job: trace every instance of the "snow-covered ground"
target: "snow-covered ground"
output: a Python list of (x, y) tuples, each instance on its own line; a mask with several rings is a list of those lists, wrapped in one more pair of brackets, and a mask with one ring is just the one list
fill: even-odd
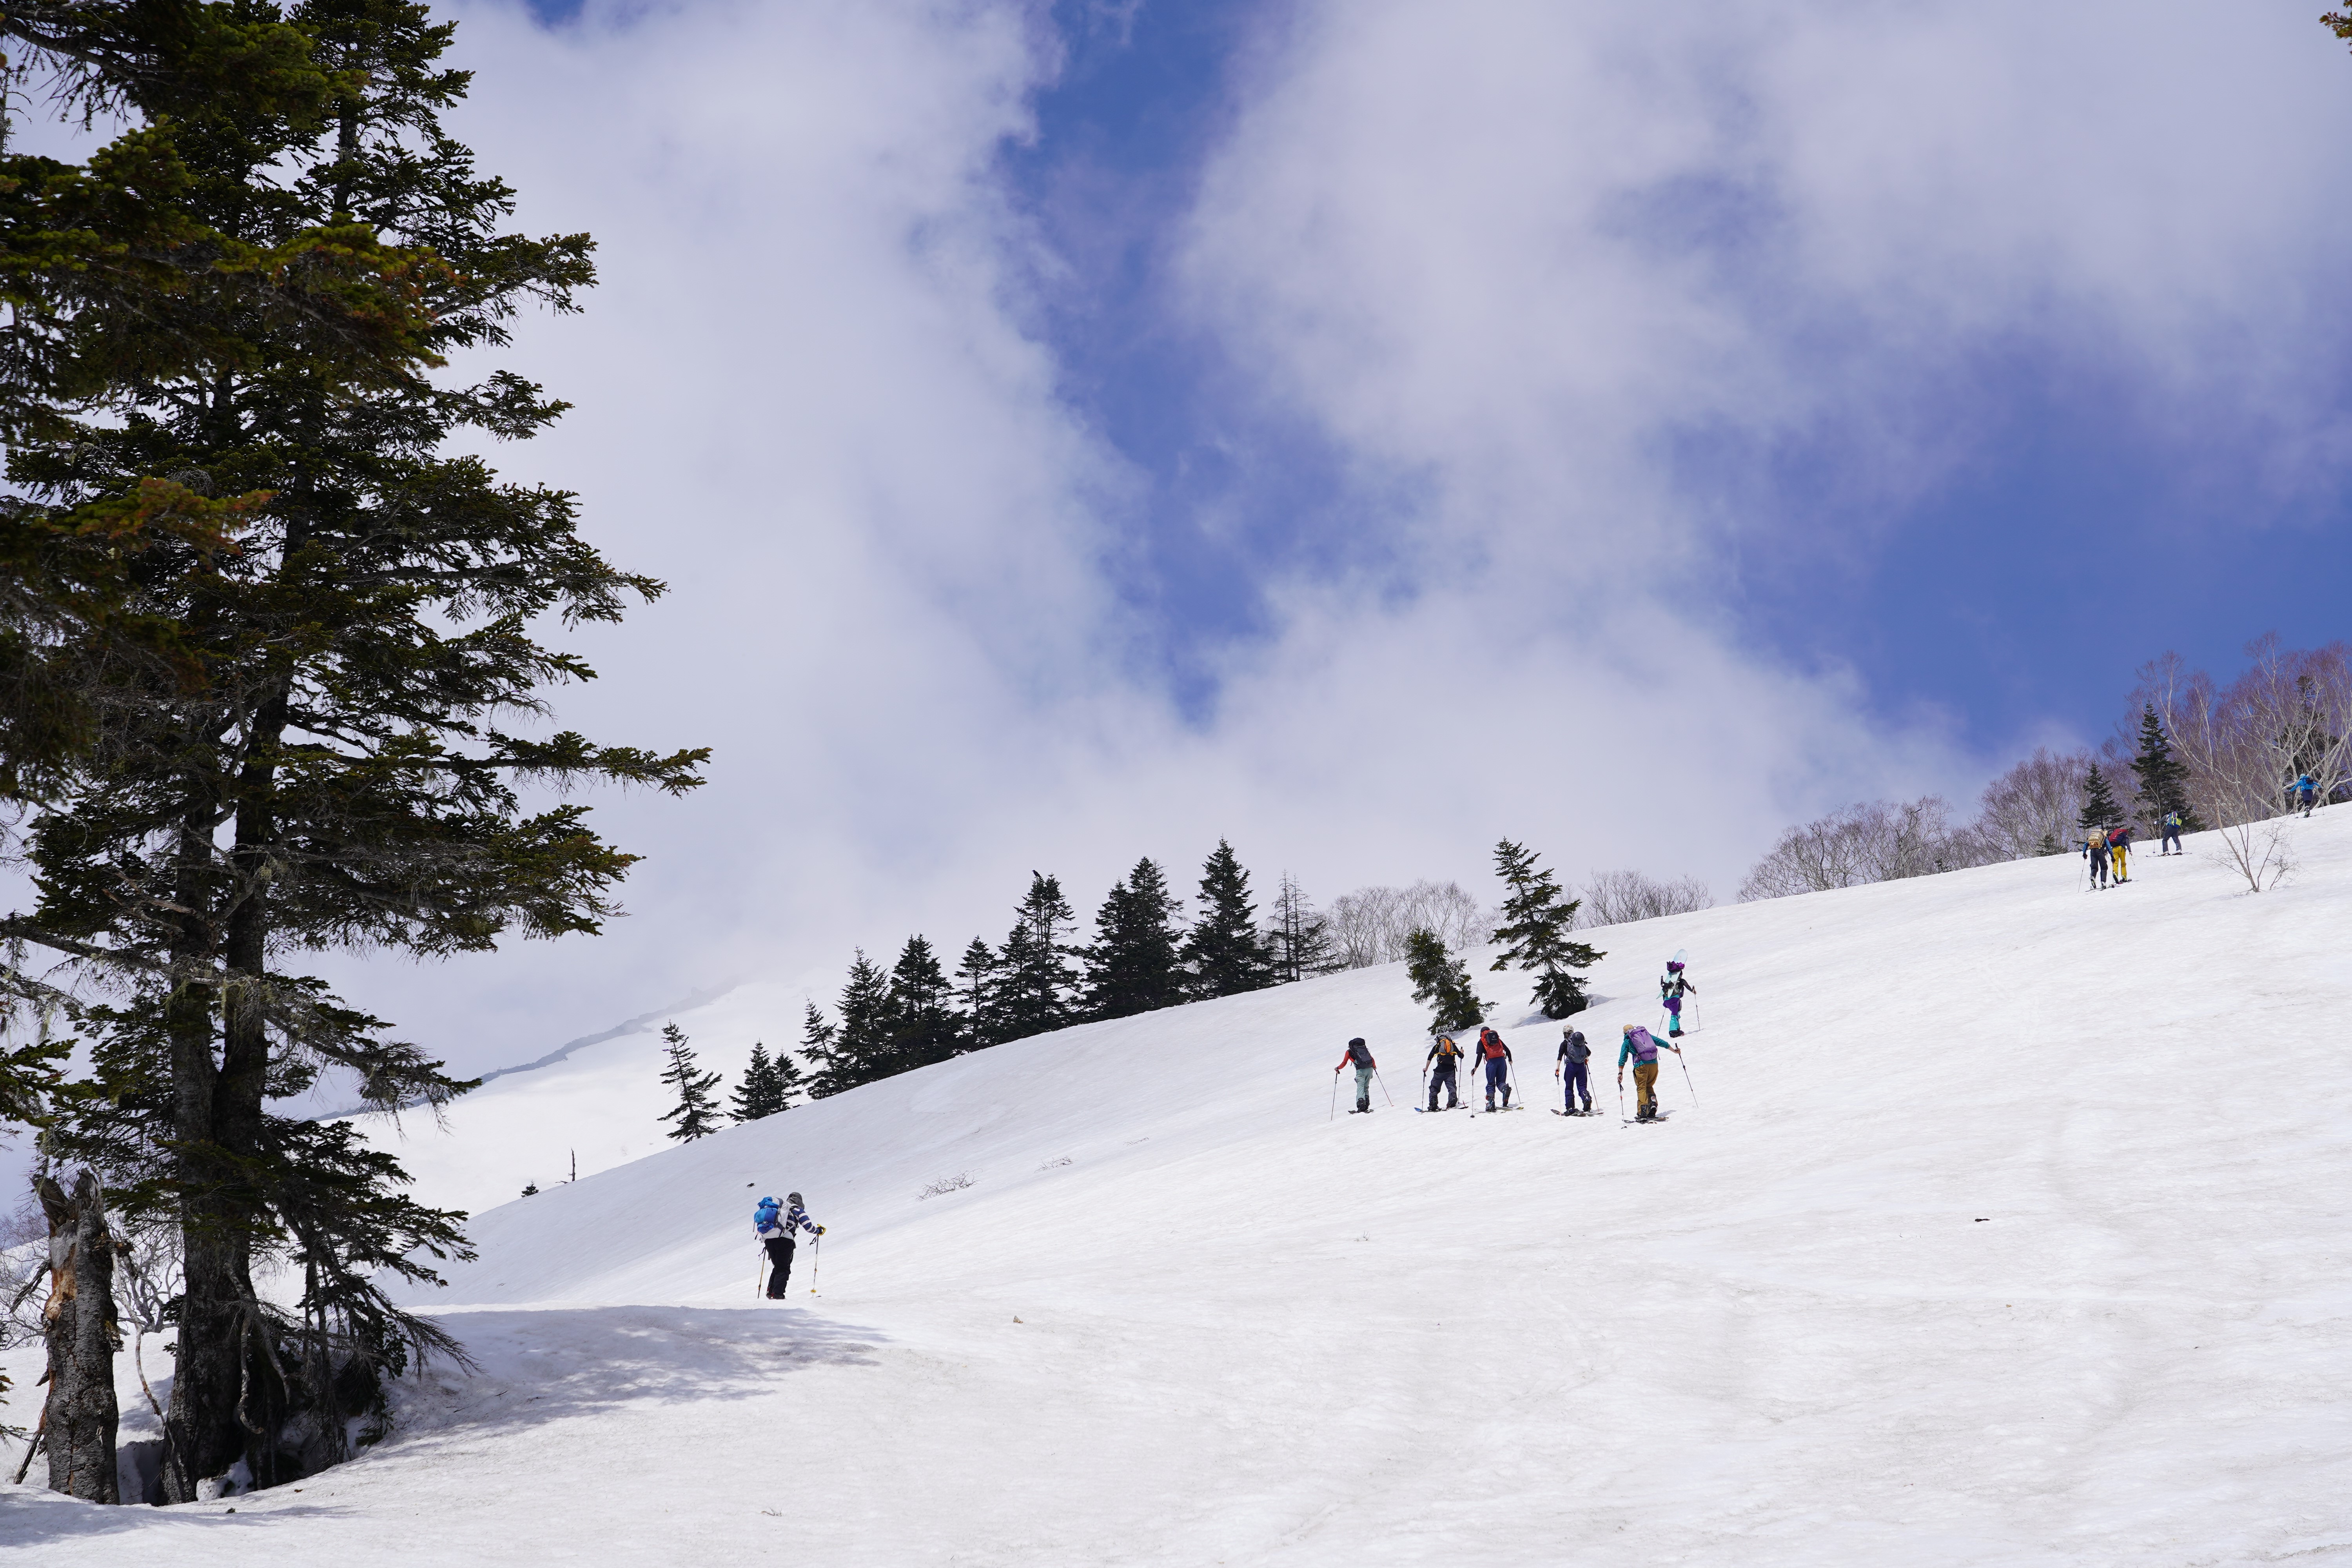
[[(1661, 1081), (1671, 1121), (1408, 1115), (1423, 1039), (1400, 970), (1379, 969), (1017, 1043), (609, 1168), (603, 1151), (652, 1147), (654, 1042), (633, 1036), (491, 1086), (405, 1150), (430, 1198), (477, 1201), (560, 1174), (544, 1152), (576, 1140), (590, 1176), (477, 1215), (481, 1257), (434, 1300), (483, 1363), (473, 1379), (437, 1371), (406, 1391), (399, 1435), (362, 1459), (294, 1488), (181, 1510), (90, 1509), (22, 1488), (0, 1500), (0, 1543), (45, 1563), (760, 1562), (841, 1564), (1892, 1563), (2352, 1563), (2352, 807), (2296, 825), (2301, 875), (2257, 897), (2205, 858), (2140, 856), (2129, 887), (2085, 894), (2074, 858), (2018, 864), (1612, 929), (1587, 1029), (1607, 1052), (1622, 1021), (1651, 1021), (1660, 962), (1689, 947), (1706, 1026)], [(794, 1188), (830, 1228), (819, 1272), (804, 1248), (788, 1308), (755, 1300), (751, 1199)], [(1359, 1032), (1378, 1050), (1396, 1110), (1329, 1117), (1330, 1068)], [(1481, 973), (1530, 1084), (1549, 1091), (1555, 1026), (1525, 1022), (1525, 987)], [(1612, 1110), (1613, 1051), (1595, 1076)]]

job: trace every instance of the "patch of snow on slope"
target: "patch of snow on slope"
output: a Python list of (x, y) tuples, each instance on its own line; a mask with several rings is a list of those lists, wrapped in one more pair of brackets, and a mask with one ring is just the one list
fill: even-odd
[[(1655, 972), (1677, 947), (1693, 951), (1705, 1026), (1660, 1081), (1673, 1121), (1407, 1114), (1423, 1039), (1399, 970), (1366, 971), (1014, 1043), (642, 1158), (476, 1217), (481, 1257), (430, 1299), (484, 1363), (472, 1381), (439, 1370), (404, 1392), (401, 1435), (345, 1468), (220, 1510), (97, 1510), (18, 1491), (0, 1529), (52, 1562), (238, 1562), (265, 1548), (306, 1562), (797, 1559), (830, 1564), (1647, 1563), (1932, 1564), (2352, 1561), (2352, 1106), (2340, 1032), (2352, 995), (2352, 807), (2295, 826), (2305, 871), (2284, 889), (2251, 898), (2205, 858), (2140, 856), (2128, 887), (2086, 894), (2069, 858), (1709, 911), (1600, 932), (1595, 1089), (1612, 1108), (1615, 1026), (1654, 1018)], [(465, 1145), (528, 1142), (609, 1105), (533, 1073), (452, 1112), (453, 1137), (405, 1145), (434, 1200), (484, 1179)], [(803, 1247), (787, 1307), (758, 1300), (751, 1200), (795, 1188), (829, 1228), (820, 1259)], [(1330, 1116), (1331, 1068), (1352, 1033), (1370, 1039), (1397, 1109)], [(1504, 1030), (1547, 1106), (1556, 1026), (1528, 1025), (1516, 980)]]

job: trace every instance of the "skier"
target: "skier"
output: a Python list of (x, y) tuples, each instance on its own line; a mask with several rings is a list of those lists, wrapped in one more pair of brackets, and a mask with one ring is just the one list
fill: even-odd
[(755, 1232), (763, 1244), (772, 1267), (766, 1295), (771, 1300), (784, 1300), (795, 1247), (795, 1232), (803, 1229), (814, 1236), (823, 1236), (825, 1227), (814, 1223), (803, 1210), (802, 1194), (796, 1192), (788, 1194), (789, 1209), (781, 1213), (773, 1196), (762, 1196), (755, 1209)]
[(2104, 830), (2094, 828), (2087, 832), (2082, 851), (2089, 867), (2090, 886), (2094, 890), (2105, 887), (2109, 858)]
[(2300, 803), (2302, 816), (2307, 817), (2311, 815), (2316, 801), (2316, 784), (2309, 773), (2305, 773), (2300, 775), (2292, 787)]
[(1685, 963), (1678, 959), (1667, 963), (1667, 972), (1661, 983), (1661, 1000), (1669, 1016), (1668, 1030), (1669, 1037), (1679, 1037), (1683, 1032), (1682, 1014), (1683, 999), (1685, 993), (1696, 994), (1696, 987), (1687, 975)]
[(1440, 1109), (1437, 1102), (1440, 1087), (1444, 1088), (1447, 1100), (1446, 1110), (1458, 1108), (1457, 1073), (1464, 1053), (1449, 1035), (1439, 1035), (1425, 1061), (1428, 1077), (1428, 1111), (1434, 1112)]
[(1502, 1098), (1502, 1109), (1508, 1110), (1511, 1092), (1507, 1076), (1512, 1057), (1509, 1047), (1498, 1034), (1490, 1027), (1481, 1027), (1479, 1044), (1486, 1068), (1486, 1110), (1489, 1112), (1496, 1110), (1496, 1097), (1498, 1089)]
[(1357, 1103), (1352, 1113), (1370, 1113), (1370, 1093), (1376, 1064), (1362, 1037), (1355, 1037), (1349, 1042), (1341, 1062), (1335, 1069), (1335, 1077), (1351, 1064), (1355, 1068)]
[(2160, 857), (2181, 853), (2180, 839), (2182, 826), (2182, 816), (2179, 811), (2170, 811), (2164, 816), (2162, 826), (2163, 835), (2160, 848)]
[[(1556, 1069), (1556, 1077), (1563, 1078), (1566, 1112), (1571, 1115), (1590, 1113), (1592, 1109), (1589, 1084), (1588, 1067), (1591, 1053), (1585, 1036), (1571, 1026), (1565, 1029), (1559, 1053), (1559, 1068)], [(1580, 1113), (1577, 1102), (1580, 1091), (1583, 1102)]]
[[(1629, 1059), (1634, 1061), (1634, 1075), (1637, 1092), (1637, 1121), (1652, 1121), (1657, 1117), (1657, 1103), (1654, 1087), (1659, 1067), (1658, 1050), (1661, 1044), (1643, 1026), (1630, 1024), (1623, 1026), (1618, 1071), (1618, 1083), (1622, 1093), (1625, 1064)], [(1680, 1055), (1680, 1047), (1668, 1043), (1665, 1047)]]
[(2112, 873), (2114, 884), (2119, 885), (2128, 880), (2127, 856), (2133, 833), (2131, 826), (2127, 824), (2110, 830), (2107, 836), (2107, 845), (2112, 859)]

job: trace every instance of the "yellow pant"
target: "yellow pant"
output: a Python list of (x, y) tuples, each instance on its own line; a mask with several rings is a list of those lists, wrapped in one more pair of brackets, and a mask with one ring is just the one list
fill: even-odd
[(1633, 1070), (1639, 1110), (1643, 1112), (1654, 1112), (1656, 1102), (1654, 1088), (1660, 1064), (1655, 1061), (1643, 1063), (1636, 1061)]
[(2113, 873), (2114, 879), (2117, 880), (2126, 879), (2127, 873), (2126, 847), (2118, 844), (2112, 847), (2111, 851)]

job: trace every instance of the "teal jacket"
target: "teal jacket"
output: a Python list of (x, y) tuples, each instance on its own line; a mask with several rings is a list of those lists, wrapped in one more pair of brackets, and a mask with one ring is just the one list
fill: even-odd
[(1646, 1059), (1654, 1062), (1657, 1059), (1656, 1053), (1659, 1048), (1675, 1048), (1670, 1046), (1663, 1046), (1651, 1036), (1645, 1028), (1637, 1028), (1622, 1037), (1621, 1051), (1618, 1066), (1621, 1072), (1628, 1060), (1642, 1060), (1637, 1047), (1637, 1041), (1647, 1043), (1650, 1047), (1650, 1055)]

